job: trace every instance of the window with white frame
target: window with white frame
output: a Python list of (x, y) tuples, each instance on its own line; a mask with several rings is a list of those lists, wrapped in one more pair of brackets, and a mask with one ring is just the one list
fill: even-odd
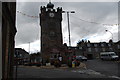
[(111, 45), (109, 42), (108, 46), (110, 47)]
[(104, 44), (102, 42), (101, 46), (104, 47)]
[(120, 49), (120, 45), (119, 44), (117, 45), (118, 49)]
[(95, 48), (95, 51), (98, 52), (98, 48)]
[(92, 51), (91, 48), (88, 48), (88, 52), (91, 52)]
[(82, 47), (79, 47), (79, 49), (82, 49)]
[(87, 47), (90, 47), (90, 43), (89, 44), (88, 42)]
[(113, 48), (109, 48), (110, 51), (113, 51)]
[(103, 53), (105, 50), (105, 48), (102, 48)]
[(97, 47), (97, 44), (94, 44), (95, 47)]

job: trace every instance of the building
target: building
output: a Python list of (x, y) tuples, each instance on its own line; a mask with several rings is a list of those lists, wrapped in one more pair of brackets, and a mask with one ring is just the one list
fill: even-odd
[(30, 63), (33, 64), (41, 64), (42, 62), (41, 53), (37, 52), (37, 53), (30, 54)]
[(92, 42), (88, 41), (88, 42), (81, 40), (83, 41), (81, 41), (78, 43), (77, 44), (78, 47), (80, 52), (79, 51), (79, 55), (81, 55), (85, 56), (89, 59), (101, 58), (100, 57), (100, 52), (116, 52), (118, 54), (119, 53), (118, 48), (120, 47), (118, 43), (120, 42), (115, 43), (114, 41), (113, 43), (111, 39), (108, 43), (106, 42), (90, 43)]
[(30, 57), (29, 53), (24, 50), (25, 49), (19, 48), (15, 48), (14, 60), (16, 64), (16, 60), (18, 65), (23, 65), (30, 62)]
[(2, 79), (5, 80), (11, 78), (13, 78), (13, 74), (14, 58), (14, 48), (15, 40), (14, 40), (16, 32), (17, 32), (15, 24), (16, 14), (16, 2), (2, 2)]
[(63, 48), (62, 33), (62, 28), (61, 24), (62, 18), (62, 9), (63, 8), (59, 7), (56, 9), (54, 9), (54, 3), (53, 5), (50, 1), (45, 8), (45, 6), (41, 6), (40, 11), (41, 9), (40, 18), (41, 34), (41, 50), (43, 61), (43, 62), (48, 61), (50, 57), (52, 57), (56, 55), (63, 54)]
[(120, 60), (120, 41), (119, 41), (115, 43), (114, 47), (114, 51), (118, 54)]

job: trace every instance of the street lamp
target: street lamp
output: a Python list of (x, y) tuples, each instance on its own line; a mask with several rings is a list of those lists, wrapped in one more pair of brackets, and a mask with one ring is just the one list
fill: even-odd
[(30, 41), (29, 43), (29, 55), (30, 53)]
[(112, 41), (113, 39), (113, 33), (108, 30), (104, 30), (107, 32), (110, 32), (112, 36)]
[(71, 46), (71, 42), (70, 35), (70, 28), (69, 17), (69, 13), (75, 13), (75, 11), (63, 11), (63, 13), (67, 13), (68, 24), (68, 28), (69, 38), (69, 48)]

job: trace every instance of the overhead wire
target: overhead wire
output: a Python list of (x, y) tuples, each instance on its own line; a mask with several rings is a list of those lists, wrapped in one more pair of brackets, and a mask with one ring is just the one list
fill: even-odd
[[(112, 26), (116, 25), (116, 26), (120, 25), (120, 24), (105, 24), (93, 21), (91, 21), (85, 20), (75, 16), (71, 15), (73, 17), (76, 19), (78, 19), (78, 20), (90, 23), (95, 24), (100, 24), (104, 26)], [(33, 18), (39, 18), (39, 16), (34, 16), (26, 14), (20, 11), (17, 11), (17, 13), (19, 13), (25, 16)]]
[(17, 11), (17, 13), (19, 13), (25, 16), (33, 18), (39, 18), (39, 16), (35, 16), (29, 15), (20, 11)]
[(100, 24), (106, 26), (112, 26), (116, 25), (116, 26), (120, 25), (120, 24), (105, 24), (92, 21), (85, 20), (75, 16), (72, 15), (70, 15), (76, 19), (78, 19), (78, 20), (90, 23), (95, 24)]

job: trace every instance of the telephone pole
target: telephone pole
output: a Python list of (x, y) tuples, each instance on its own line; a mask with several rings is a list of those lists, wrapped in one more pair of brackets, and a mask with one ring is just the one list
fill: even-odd
[(63, 11), (63, 13), (67, 13), (68, 26), (68, 30), (69, 38), (69, 48), (71, 46), (71, 42), (70, 33), (70, 28), (69, 17), (69, 13), (75, 13), (75, 11)]
[(30, 41), (29, 43), (29, 55), (30, 53)]

